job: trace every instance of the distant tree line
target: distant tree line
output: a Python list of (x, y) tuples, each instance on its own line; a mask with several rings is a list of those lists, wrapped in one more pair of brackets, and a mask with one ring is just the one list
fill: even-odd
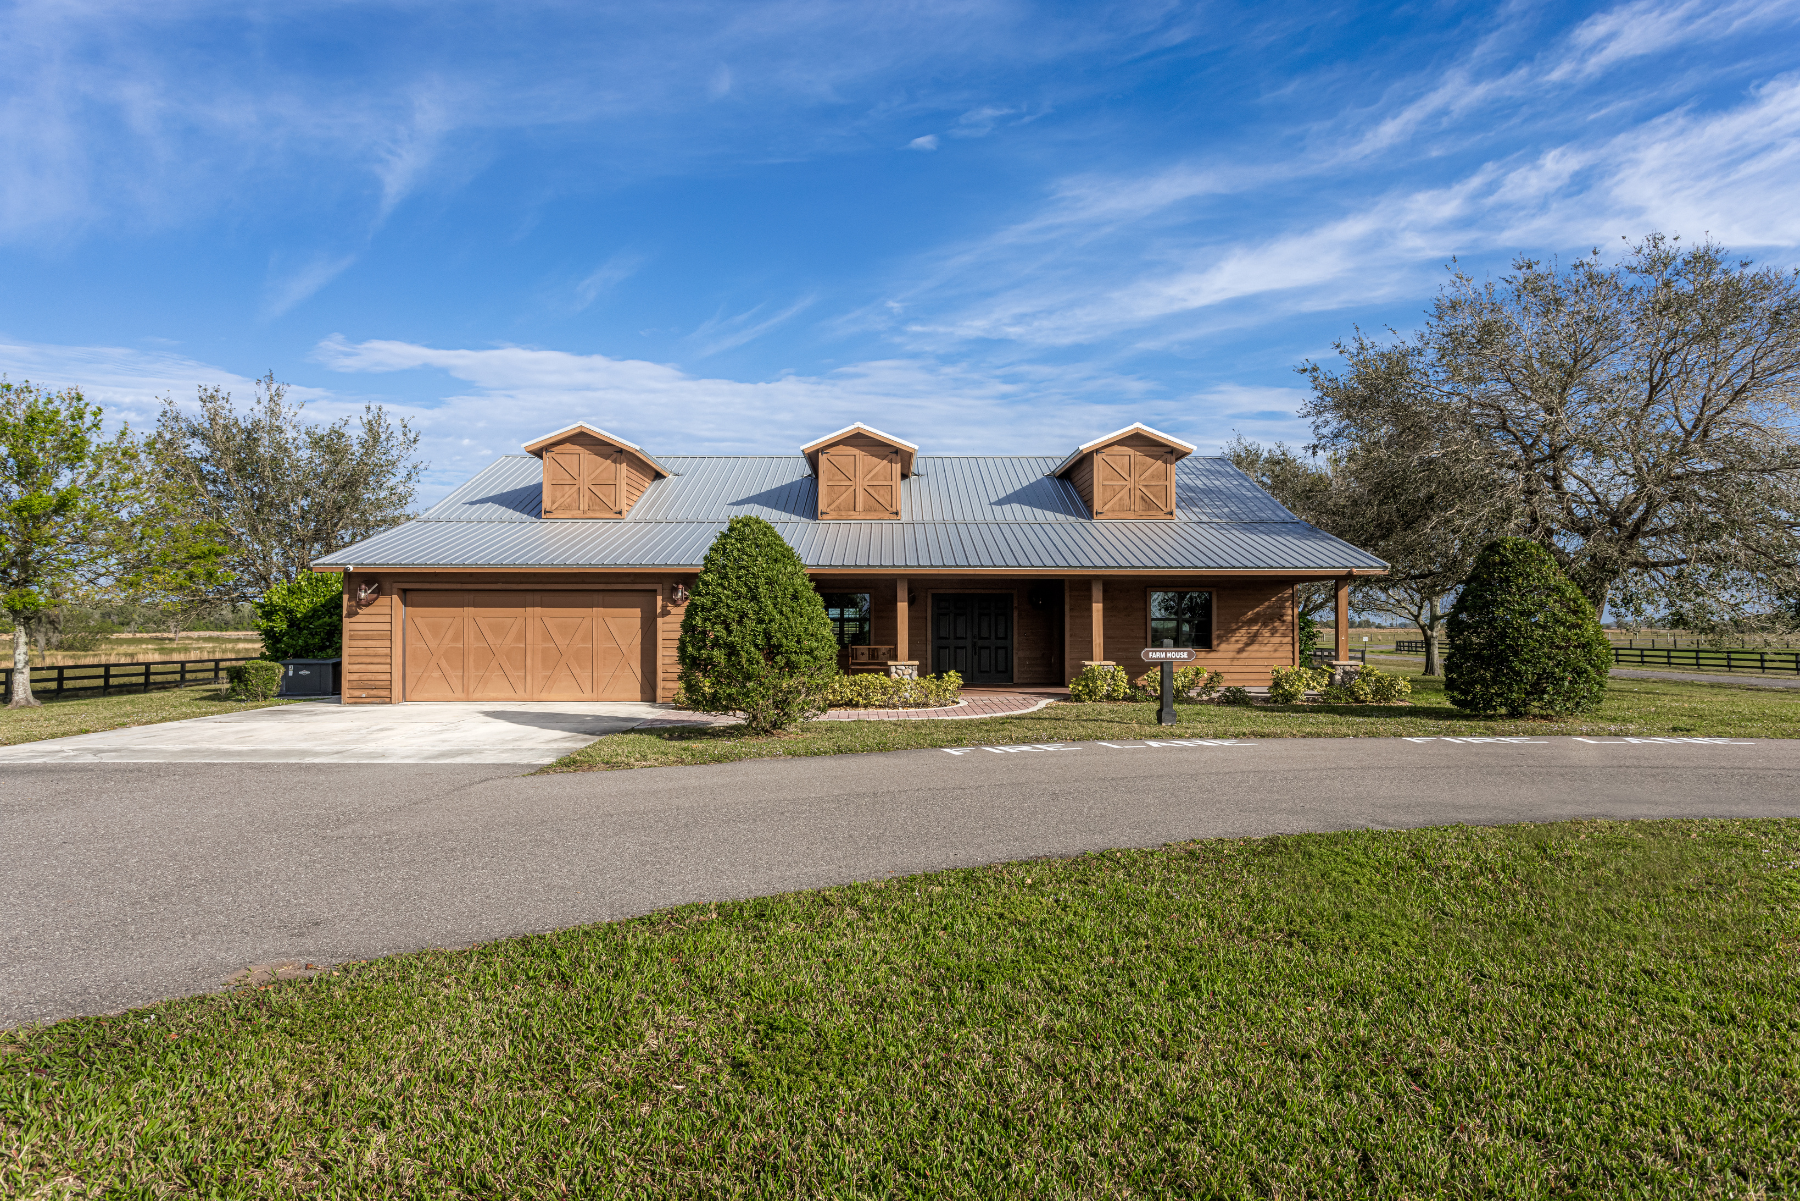
[[(1594, 608), (1632, 626), (1650, 620), (1722, 637), (1800, 627), (1800, 275), (1732, 259), (1711, 241), (1693, 247), (1654, 233), (1609, 266), (1596, 251), (1565, 267), (1521, 257), (1500, 280), (1479, 280), (1455, 266), (1417, 334), (1374, 339), (1360, 331), (1337, 345), (1339, 368), (1306, 362), (1313, 442), (1301, 450), (1236, 440), (1228, 456), (1298, 515), (1390, 562), (1390, 574), (1354, 585), (1355, 608), (1395, 616), (1418, 626), (1428, 646), (1427, 673), (1439, 673), (1438, 642), (1455, 597), (1483, 548), (1501, 537), (1524, 538), (1542, 547)], [(1327, 587), (1303, 590), (1302, 611), (1314, 616), (1331, 605)]]
[(311, 587), (310, 562), (407, 519), (423, 465), (414, 458), (419, 434), (372, 404), (356, 419), (309, 422), (272, 373), (254, 385), (254, 395), (241, 412), (224, 390), (204, 386), (192, 411), (167, 398), (155, 429), (141, 435), (124, 425), (108, 436), (101, 409), (74, 387), (58, 391), (0, 379), (0, 611), (11, 628), (16, 676), (11, 705), (33, 705), (26, 669), (33, 644), (41, 653), (70, 638), (92, 638), (97, 630), (153, 624), (177, 637), (187, 629), (241, 625), (253, 605), (274, 590)]

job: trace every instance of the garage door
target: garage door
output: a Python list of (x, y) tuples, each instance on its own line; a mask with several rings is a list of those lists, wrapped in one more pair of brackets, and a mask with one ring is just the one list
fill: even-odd
[(655, 592), (540, 592), (408, 591), (405, 598), (405, 700), (418, 701), (655, 700), (656, 679), (654, 626)]

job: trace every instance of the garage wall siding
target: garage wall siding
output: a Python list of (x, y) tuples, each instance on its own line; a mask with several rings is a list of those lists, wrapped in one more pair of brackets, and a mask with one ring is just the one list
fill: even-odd
[[(677, 581), (692, 588), (694, 574), (575, 572), (359, 572), (351, 573), (345, 611), (344, 704), (395, 703), (405, 699), (400, 683), (405, 612), (400, 591), (412, 590), (532, 591), (541, 588), (648, 590), (656, 591), (657, 700), (672, 700), (678, 684), (679, 668), (677, 650), (682, 610), (668, 601)], [(353, 599), (360, 587), (378, 583), (381, 594), (360, 611)]]

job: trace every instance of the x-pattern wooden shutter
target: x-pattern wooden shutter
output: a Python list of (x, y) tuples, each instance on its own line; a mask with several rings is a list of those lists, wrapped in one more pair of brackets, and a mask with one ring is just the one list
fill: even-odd
[(610, 446), (584, 456), (586, 471), (581, 509), (586, 513), (616, 516), (622, 513), (621, 495), (624, 471), (621, 452)]
[(861, 455), (862, 474), (857, 497), (859, 514), (866, 516), (897, 516), (898, 466), (898, 454), (890, 451), (886, 456)]
[(546, 512), (560, 515), (579, 511), (583, 454), (576, 449), (549, 451), (544, 458), (545, 499), (544, 505)]
[(1134, 508), (1140, 517), (1172, 516), (1174, 507), (1172, 493), (1172, 455), (1168, 452), (1147, 452), (1136, 456), (1135, 502)]
[(1129, 450), (1116, 451), (1101, 451), (1096, 454), (1095, 485), (1095, 510), (1097, 516), (1127, 515), (1133, 510), (1133, 461), (1136, 456)]
[(819, 465), (820, 516), (850, 515), (855, 513), (860, 472), (859, 455), (852, 450), (838, 453), (822, 452)]

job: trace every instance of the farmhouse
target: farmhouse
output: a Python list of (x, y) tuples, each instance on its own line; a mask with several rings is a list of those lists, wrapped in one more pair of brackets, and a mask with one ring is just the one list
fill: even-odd
[(859, 423), (816, 439), (788, 456), (661, 455), (587, 423), (555, 431), (498, 460), (417, 519), (316, 561), (315, 570), (345, 574), (343, 701), (671, 700), (678, 680), (677, 644), (684, 603), (711, 542), (731, 518), (746, 514), (770, 521), (810, 569), (838, 637), (842, 667), (901, 675), (957, 670), (970, 685), (1063, 685), (1088, 662), (1122, 661), (1137, 671), (1139, 649), (1171, 639), (1238, 684), (1267, 684), (1271, 667), (1298, 662), (1295, 584), (1336, 580), (1341, 632), (1349, 579), (1385, 571), (1383, 562), (1297, 519), (1225, 459), (1195, 455), (1193, 445), (1136, 424), (1053, 456), (927, 456), (914, 444)]

